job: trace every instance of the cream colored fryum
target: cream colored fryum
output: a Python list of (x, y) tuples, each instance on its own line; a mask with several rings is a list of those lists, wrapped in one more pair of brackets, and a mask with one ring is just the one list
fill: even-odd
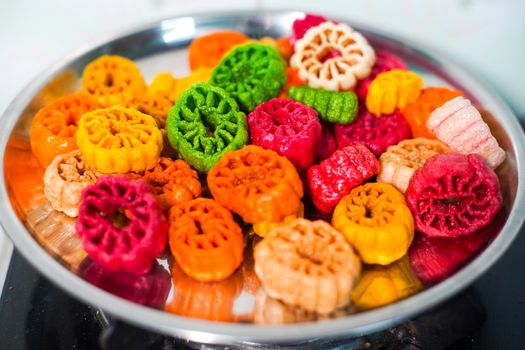
[(78, 149), (69, 153), (57, 156), (47, 168), (44, 177), (44, 192), (51, 205), (55, 210), (63, 212), (70, 217), (74, 217), (78, 216), (78, 209), (81, 202), (81, 195), (84, 188), (96, 182), (97, 178), (100, 174), (93, 170), (87, 168), (83, 161), (82, 156)]
[(380, 156), (380, 171), (377, 176), (377, 181), (392, 184), (403, 193), (405, 193), (410, 179), (415, 171), (422, 166), (427, 159), (435, 155), (445, 153), (449, 151), (448, 147), (440, 141), (423, 138), (417, 138), (402, 141), (396, 145), (390, 146), (385, 153)]
[[(347, 90), (354, 87), (358, 79), (364, 79), (369, 75), (376, 59), (375, 52), (364, 37), (346, 24), (329, 22), (325, 22), (308, 30), (303, 38), (298, 41), (295, 46), (295, 52), (291, 59), (290, 64), (293, 68), (297, 69), (300, 79), (307, 82), (308, 86), (315, 88), (323, 88), (329, 90)], [(335, 56), (324, 59), (332, 52), (339, 52), (341, 56)]]
[(359, 259), (341, 233), (336, 230), (324, 221), (311, 221), (300, 218), (284, 226), (274, 228), (265, 239), (256, 246), (254, 254), (255, 262), (255, 271), (268, 295), (291, 305), (298, 306), (306, 310), (326, 314), (346, 305), (350, 302), (350, 294), (360, 274), (361, 266)]
[(459, 96), (447, 102), (443, 105), (433, 111), (426, 123), (427, 128), (440, 140), (446, 144), (454, 151), (465, 154), (474, 153), (481, 155), (490, 167), (494, 169), (498, 167), (505, 159), (506, 155), (504, 150), (499, 146), (497, 141), (493, 136), (488, 126), (483, 120), (478, 110), (473, 106), (469, 100)]

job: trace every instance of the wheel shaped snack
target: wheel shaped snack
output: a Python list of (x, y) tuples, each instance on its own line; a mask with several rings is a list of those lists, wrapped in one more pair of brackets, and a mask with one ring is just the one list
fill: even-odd
[(480, 155), (474, 154), (463, 155), (459, 153), (452, 152), (435, 156), (428, 159), (422, 168), (416, 170), (409, 183), (406, 193), (407, 203), (414, 216), (417, 230), (431, 236), (455, 237), (472, 234), (477, 230), (492, 222), (502, 205), (502, 196), (497, 176)]
[(74, 217), (78, 216), (78, 212), (82, 197), (82, 193), (83, 189), (90, 185), (95, 183), (97, 179), (101, 174), (93, 170), (86, 167), (79, 149), (69, 153), (57, 156), (53, 161), (46, 169), (44, 177), (44, 192), (51, 205), (55, 210), (63, 212), (70, 217)]
[(338, 203), (334, 211), (331, 224), (338, 230), (343, 233), (352, 246), (356, 249), (364, 263), (371, 264), (387, 265), (399, 259), (406, 254), (414, 236), (414, 220), (403, 195), (393, 185), (382, 183), (367, 183), (354, 189)]
[(290, 43), (293, 47), (297, 41), (303, 38), (306, 33), (310, 28), (318, 25), (328, 20), (325, 17), (313, 14), (306, 14), (304, 18), (295, 20), (292, 25), (292, 31), (289, 38)]
[(135, 96), (140, 95), (146, 91), (146, 84), (142, 75), (139, 69), (134, 62), (124, 57), (113, 55), (104, 55), (89, 63), (84, 70), (82, 77), (82, 90), (93, 97), (103, 107), (108, 107), (125, 104)]
[(159, 159), (163, 146), (163, 137), (154, 118), (138, 111), (120, 106), (97, 110), (87, 113), (80, 119), (76, 137), (76, 141), (87, 166), (103, 173), (113, 173), (142, 172), (155, 166)]
[(84, 248), (91, 258), (101, 266), (107, 269), (135, 274), (143, 274), (150, 270), (154, 262), (163, 252), (167, 242), (168, 223), (151, 188), (145, 180), (135, 180), (125, 176), (115, 175), (100, 177), (96, 183), (84, 189), (76, 227), (77, 233), (82, 240)]
[(323, 221), (311, 221), (304, 219), (297, 219), (287, 225), (273, 229), (268, 236), (255, 247), (255, 270), (267, 294), (288, 304), (295, 305), (307, 310), (326, 314), (346, 305), (350, 302), (351, 291), (356, 283), (361, 271), (361, 265), (360, 261), (342, 235), (327, 223)]
[(76, 93), (60, 98), (39, 110), (32, 122), (30, 132), (30, 142), (32, 150), (40, 164), (45, 168), (50, 164), (57, 155), (68, 153), (78, 148), (75, 139), (75, 135), (78, 125), (79, 119), (87, 112), (100, 108), (100, 105), (92, 98), (88, 95), (83, 93)]
[(224, 56), (226, 54), (233, 48), (238, 45), (248, 42), (249, 38), (242, 33), (230, 30), (225, 31), (219, 31), (203, 35), (198, 37), (192, 41), (188, 48), (188, 59), (190, 68), (192, 71), (201, 67), (214, 68), (218, 65)]
[(259, 104), (278, 96), (286, 81), (286, 74), (285, 70), (286, 64), (275, 47), (270, 46), (257, 43), (249, 43), (235, 48), (227, 55), (223, 59), (213, 72), (210, 80), (210, 84), (223, 88), (228, 94), (236, 100), (243, 111), (250, 112)]
[(488, 126), (483, 120), (478, 110), (472, 105), (470, 101), (461, 96), (459, 96), (447, 102), (440, 107), (434, 110), (427, 121), (426, 125), (431, 132), (454, 151), (465, 154), (476, 153), (483, 157), (483, 158), (491, 168), (495, 169), (505, 160), (506, 154), (492, 134)]
[(391, 146), (383, 153), (379, 159), (380, 165), (380, 170), (377, 176), (377, 181), (392, 184), (401, 192), (405, 193), (410, 179), (415, 171), (423, 166), (424, 162), (429, 158), (435, 155), (445, 153), (451, 151), (448, 147), (440, 141), (423, 138), (416, 138), (401, 141), (398, 145)]
[(204, 282), (221, 281), (232, 275), (243, 261), (243, 238), (241, 229), (229, 211), (214, 200), (205, 198), (199, 198), (170, 208), (169, 220), (170, 224), (169, 233), (169, 243), (171, 251), (181, 269), (189, 276), (196, 280)]
[(415, 101), (421, 93), (421, 89), (423, 85), (423, 79), (413, 72), (405, 70), (395, 69), (380, 74), (372, 81), (369, 87), (366, 99), (366, 106), (369, 112), (378, 117), (385, 115), (389, 115), (393, 113), (398, 109), (404, 108), (407, 104)]
[(124, 106), (130, 108), (131, 108), (148, 115), (152, 117), (156, 120), (158, 128), (161, 129), (165, 128), (167, 115), (170, 109), (173, 105), (172, 101), (167, 97), (161, 94), (151, 94), (145, 93), (134, 97)]
[(200, 172), (207, 173), (226, 152), (242, 148), (248, 140), (248, 127), (244, 113), (239, 111), (237, 103), (222, 89), (203, 82), (194, 85), (183, 93), (169, 113), (167, 121), (167, 132), (170, 143), (188, 163)]
[(303, 37), (295, 43), (295, 52), (290, 61), (290, 66), (298, 70), (299, 77), (313, 88), (322, 88), (328, 90), (347, 90), (354, 87), (358, 79), (364, 79), (369, 75), (376, 59), (374, 51), (365, 38), (349, 26), (342, 23), (337, 24), (329, 21), (310, 28)]
[(303, 193), (302, 183), (296, 169), (288, 159), (271, 150), (267, 150), (255, 145), (249, 145), (239, 150), (227, 153), (221, 159), (209, 172), (207, 178), (208, 186), (212, 195), (219, 203), (240, 216), (246, 223), (271, 222), (280, 222), (287, 216), (297, 213), (300, 206)]

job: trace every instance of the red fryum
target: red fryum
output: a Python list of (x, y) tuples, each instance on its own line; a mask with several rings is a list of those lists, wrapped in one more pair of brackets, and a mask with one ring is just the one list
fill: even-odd
[(320, 163), (309, 168), (306, 175), (306, 187), (311, 198), (315, 206), (321, 211), (325, 213), (331, 213), (342, 197), (349, 193), (351, 189), (359, 185), (377, 173), (379, 169), (379, 164), (377, 159), (367, 147), (361, 144), (355, 144), (336, 151), (331, 156)]
[(393, 114), (380, 117), (376, 117), (365, 110), (361, 110), (354, 121), (348, 125), (335, 124), (334, 131), (337, 143), (337, 148), (340, 149), (354, 143), (361, 143), (365, 145), (378, 157), (390, 146), (398, 143), (403, 140), (411, 137), (411, 130), (409, 125), (402, 115), (397, 112)]
[(376, 51), (376, 61), (369, 76), (366, 78), (358, 82), (355, 89), (355, 92), (359, 100), (362, 101), (366, 100), (368, 89), (370, 84), (375, 78), (378, 74), (389, 71), (395, 69), (399, 69), (406, 70), (407, 66), (405, 62), (399, 57), (389, 53), (385, 51)]
[(315, 153), (320, 143), (322, 130), (316, 111), (310, 107), (290, 99), (284, 99), (274, 98), (257, 106), (253, 112), (248, 115), (248, 121), (252, 143), (267, 149), (273, 150), (289, 159), (295, 166), (300, 173), (313, 164)]
[(416, 170), (409, 183), (406, 193), (407, 203), (414, 216), (416, 229), (430, 236), (456, 237), (471, 234), (492, 222), (502, 205), (502, 198), (498, 179), (493, 170), (489, 168), (481, 156), (474, 154), (445, 153), (429, 158), (421, 169)]
[(328, 123), (322, 123), (322, 134), (320, 143), (315, 153), (314, 162), (316, 164), (320, 163), (323, 160), (331, 156), (337, 149), (335, 135), (334, 137), (332, 126)]
[(296, 19), (292, 26), (292, 32), (289, 38), (290, 43), (293, 47), (299, 39), (303, 38), (307, 30), (322, 23), (327, 21), (327, 19), (321, 16), (311, 14), (307, 14), (303, 19)]
[(145, 181), (117, 175), (100, 177), (95, 184), (85, 188), (83, 192), (76, 229), (86, 251), (93, 260), (106, 269), (137, 274), (144, 274), (150, 269), (156, 258), (160, 256), (164, 250), (167, 241), (168, 223), (150, 185)]
[(118, 296), (138, 304), (145, 305), (158, 308), (164, 305), (171, 287), (171, 279), (168, 271), (163, 267), (155, 262), (150, 271), (143, 275), (137, 275), (114, 271), (105, 269), (89, 258), (87, 258), (81, 263), (79, 273), (85, 280), (98, 287)]

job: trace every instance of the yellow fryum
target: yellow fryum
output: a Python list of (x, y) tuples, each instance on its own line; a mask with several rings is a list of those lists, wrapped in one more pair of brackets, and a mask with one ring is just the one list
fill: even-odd
[(154, 118), (133, 109), (120, 106), (110, 107), (111, 108), (100, 109), (84, 114), (79, 121), (76, 136), (76, 142), (87, 166), (103, 173), (116, 173), (141, 172), (154, 167), (157, 163), (163, 147), (163, 137)]
[(335, 228), (344, 234), (347, 239), (358, 252), (364, 263), (373, 264), (387, 265), (405, 255), (414, 237), (414, 221), (411, 213), (405, 202), (405, 197), (394, 186), (384, 183), (368, 183), (353, 189), (347, 196), (343, 197), (336, 207), (333, 214), (332, 223)]
[(147, 93), (151, 95), (160, 95), (170, 99), (173, 103), (175, 101), (169, 97), (174, 93), (176, 84), (176, 80), (171, 73), (167, 72), (163, 73), (159, 73), (155, 75), (152, 81), (149, 85), (147, 89)]
[(365, 267), (364, 271), (358, 284), (352, 292), (352, 301), (354, 306), (358, 309), (369, 309), (389, 304), (401, 299), (417, 293), (422, 287), (421, 283), (414, 274), (411, 268), (407, 255), (401, 259), (387, 266), (374, 265)]
[(173, 101), (176, 101), (183, 92), (189, 88), (194, 84), (198, 82), (207, 82), (210, 80), (213, 69), (206, 67), (202, 66), (193, 71), (188, 75), (184, 77), (175, 79), (175, 87), (174, 91), (170, 94), (169, 98)]
[(366, 99), (366, 106), (369, 112), (377, 116), (393, 114), (396, 109), (404, 108), (407, 104), (415, 101), (420, 94), (423, 84), (423, 79), (413, 72), (405, 70), (394, 69), (393, 70), (378, 74), (369, 87)]
[(304, 205), (301, 203), (298, 210), (296, 214), (291, 215), (287, 216), (280, 222), (270, 222), (264, 221), (253, 224), (253, 231), (259, 236), (265, 238), (269, 233), (273, 229), (277, 227), (284, 226), (288, 224), (297, 218), (304, 218)]

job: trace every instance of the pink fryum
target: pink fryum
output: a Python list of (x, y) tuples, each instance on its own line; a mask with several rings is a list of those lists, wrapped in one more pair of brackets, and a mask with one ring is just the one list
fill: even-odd
[(312, 27), (316, 26), (328, 20), (324, 17), (312, 14), (308, 14), (302, 19), (296, 19), (292, 26), (292, 32), (289, 39), (291, 45), (294, 46), (297, 41), (304, 37), (305, 33)]

